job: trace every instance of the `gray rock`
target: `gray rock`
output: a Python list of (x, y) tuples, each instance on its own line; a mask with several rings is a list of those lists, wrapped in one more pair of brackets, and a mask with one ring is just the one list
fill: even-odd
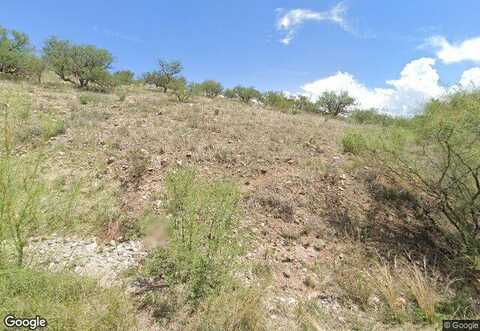
[(26, 250), (26, 255), (32, 262), (32, 267), (39, 269), (45, 269), (46, 265), (48, 270), (55, 271), (65, 270), (81, 275), (97, 278), (102, 286), (108, 287), (121, 283), (120, 274), (126, 270), (136, 266), (147, 254), (140, 241), (128, 241), (120, 243), (112, 242), (110, 246), (103, 247), (96, 244), (95, 240), (86, 240), (75, 238), (66, 238), (52, 237), (41, 241), (32, 241), (30, 245)]

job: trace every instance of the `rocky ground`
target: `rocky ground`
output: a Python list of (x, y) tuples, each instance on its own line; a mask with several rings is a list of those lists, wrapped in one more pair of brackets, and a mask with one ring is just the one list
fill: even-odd
[(56, 235), (47, 238), (33, 240), (27, 250), (26, 259), (34, 267), (50, 271), (60, 271), (69, 270), (79, 275), (92, 277), (98, 279), (101, 286), (106, 287), (116, 286), (122, 284), (122, 273), (137, 266), (147, 254), (140, 241), (134, 241), (99, 243), (95, 238), (89, 239), (82, 239), (71, 237), (67, 238)]

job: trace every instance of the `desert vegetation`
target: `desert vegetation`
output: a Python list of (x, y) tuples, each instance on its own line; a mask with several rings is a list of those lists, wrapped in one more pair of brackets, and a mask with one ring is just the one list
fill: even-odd
[(0, 249), (0, 312), (28, 316), (42, 315), (53, 330), (304, 330), (437, 329), (443, 319), (470, 319), (479, 317), (480, 263), (480, 93), (475, 91), (455, 93), (441, 100), (431, 100), (418, 115), (407, 119), (355, 108), (357, 101), (346, 93), (327, 92), (316, 100), (242, 86), (227, 88), (213, 79), (195, 83), (182, 76), (183, 66), (179, 61), (159, 61), (159, 67), (139, 77), (129, 70), (112, 71), (113, 55), (107, 50), (52, 37), (46, 40), (42, 53), (36, 53), (25, 34), (1, 28), (0, 33)]

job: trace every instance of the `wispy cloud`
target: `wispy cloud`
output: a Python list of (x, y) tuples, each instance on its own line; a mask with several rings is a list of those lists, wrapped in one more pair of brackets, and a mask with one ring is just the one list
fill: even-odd
[(480, 37), (465, 40), (462, 42), (455, 44), (450, 43), (444, 36), (435, 36), (427, 39), (426, 45), (432, 47), (436, 49), (436, 56), (445, 63), (456, 63), (466, 61), (480, 62)]
[(294, 9), (287, 11), (280, 9), (277, 21), (277, 29), (283, 33), (284, 33), (284, 37), (279, 41), (286, 45), (287, 45), (292, 41), (299, 28), (308, 21), (314, 21), (318, 22), (327, 21), (336, 24), (347, 31), (351, 31), (351, 29), (347, 22), (345, 15), (348, 9), (344, 3), (340, 2), (328, 11), (318, 12), (307, 9)]
[(141, 39), (137, 37), (121, 33), (120, 32), (104, 28), (101, 28), (97, 26), (94, 26), (93, 29), (95, 32), (100, 33), (107, 37), (111, 38), (125, 41), (135, 43), (143, 43), (145, 42)]

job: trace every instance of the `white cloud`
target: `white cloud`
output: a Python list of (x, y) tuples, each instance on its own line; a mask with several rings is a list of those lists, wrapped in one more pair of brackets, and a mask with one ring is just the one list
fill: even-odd
[(441, 36), (435, 36), (427, 39), (427, 44), (437, 49), (437, 57), (447, 64), (451, 63), (455, 63), (465, 61), (469, 61), (480, 62), (480, 37), (469, 39), (457, 44), (451, 44), (445, 37)]
[(302, 87), (303, 93), (313, 99), (318, 98), (323, 92), (330, 91), (340, 92), (341, 91), (346, 91), (357, 100), (359, 106), (363, 108), (384, 108), (387, 104), (388, 100), (391, 95), (391, 89), (370, 89), (355, 80), (355, 79), (350, 73), (339, 72), (334, 75), (307, 84)]
[(412, 61), (405, 66), (397, 80), (390, 80), (386, 82), (387, 88), (369, 88), (355, 79), (351, 74), (340, 72), (334, 75), (307, 84), (302, 87), (303, 93), (313, 99), (318, 98), (324, 91), (333, 91), (335, 92), (346, 91), (351, 95), (356, 98), (359, 108), (374, 108), (397, 115), (412, 115), (424, 103), (432, 98), (439, 97), (446, 93), (446, 89), (439, 84), (440, 78), (437, 72), (434, 68), (435, 60), (431, 58), (421, 58)]
[(307, 21), (315, 21), (319, 22), (324, 21), (328, 21), (336, 24), (348, 31), (349, 27), (344, 16), (348, 8), (341, 2), (327, 11), (321, 12), (317, 12), (307, 9), (294, 9), (280, 15), (277, 22), (277, 29), (285, 33), (285, 35), (280, 41), (286, 45), (287, 45), (291, 42), (299, 28)]
[(463, 72), (463, 73), (459, 82), (458, 85), (461, 89), (465, 89), (467, 90), (480, 88), (480, 69), (479, 67), (475, 67)]

